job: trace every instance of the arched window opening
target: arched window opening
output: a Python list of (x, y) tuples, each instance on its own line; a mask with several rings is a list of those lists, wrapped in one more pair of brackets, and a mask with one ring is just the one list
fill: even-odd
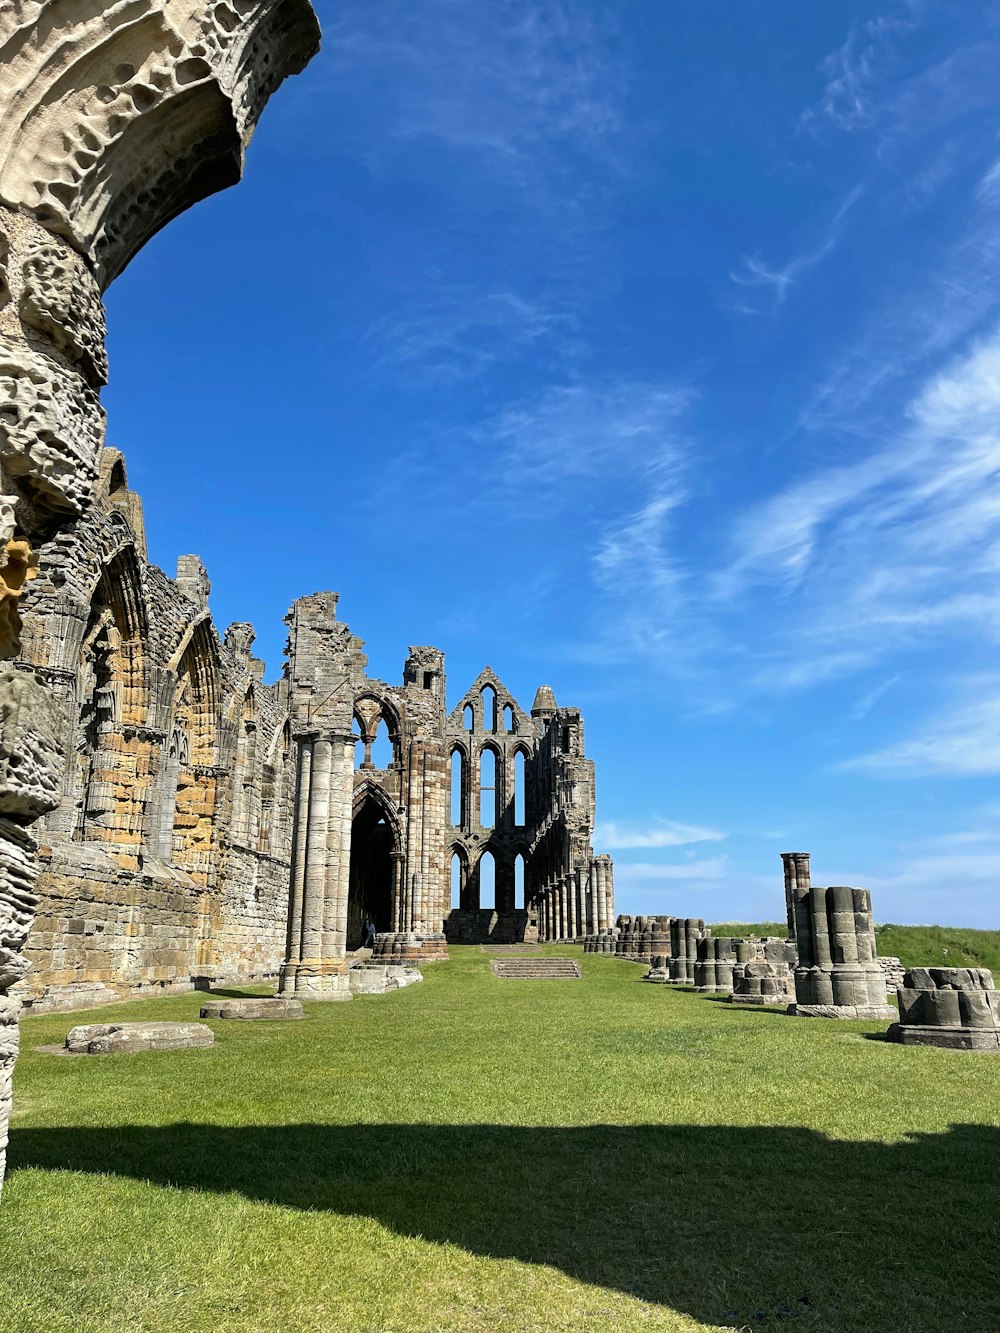
[(453, 911), (461, 908), (462, 889), (463, 885), (462, 862), (460, 855), (456, 851), (451, 858), (451, 891), (450, 904)]
[(497, 799), (496, 782), (496, 754), (490, 749), (485, 747), (480, 756), (480, 824), (487, 828), (495, 827)]
[(496, 692), (492, 686), (487, 685), (482, 689), (483, 723), (485, 731), (495, 732), (497, 728), (497, 699)]
[(564, 726), (562, 729), (561, 744), (562, 752), (566, 754), (570, 753), (571, 743), (571, 734), (569, 726)]
[(465, 795), (464, 791), (465, 763), (464, 755), (461, 750), (456, 749), (452, 752), (451, 763), (451, 824), (456, 827), (464, 825), (465, 819)]
[(473, 706), (467, 703), (464, 707), (463, 721), (464, 729), (470, 732), (474, 730), (475, 719)]
[(354, 741), (353, 762), (354, 769), (358, 770), (361, 766), (364, 760), (365, 750), (363, 739), (355, 724), (352, 730), (352, 737)]
[(386, 769), (394, 763), (394, 748), (390, 739), (387, 725), (383, 717), (379, 724), (371, 750), (371, 759), (376, 769)]
[(514, 868), (514, 905), (516, 910), (524, 909), (526, 905), (525, 896), (525, 863), (523, 853), (518, 853), (515, 859)]
[(513, 776), (514, 786), (513, 800), (514, 808), (514, 824), (522, 828), (526, 823), (525, 770), (525, 754), (519, 750), (514, 756), (514, 772)]
[(121, 459), (117, 459), (111, 470), (108, 486), (108, 495), (110, 499), (123, 498), (127, 493), (127, 486), (124, 465)]
[(512, 706), (508, 704), (504, 706), (503, 715), (503, 723), (504, 731), (508, 733), (514, 733), (517, 729)]
[(488, 851), (483, 853), (479, 865), (480, 874), (479, 879), (480, 890), (479, 895), (480, 910), (495, 910), (496, 876), (495, 861), (492, 853)]

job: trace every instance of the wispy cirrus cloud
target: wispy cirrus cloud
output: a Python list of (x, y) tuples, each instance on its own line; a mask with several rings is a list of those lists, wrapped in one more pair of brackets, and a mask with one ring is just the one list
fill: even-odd
[(476, 159), (476, 168), (521, 181), (538, 173), (543, 161), (552, 162), (552, 149), (608, 158), (607, 146), (620, 130), (628, 76), (614, 49), (614, 30), (590, 9), (571, 0), (542, 5), (538, 0), (515, 0), (501, 6), (468, 5), (461, 0), (432, 0), (416, 6), (395, 0), (343, 7), (329, 34), (330, 60), (337, 80), (366, 81), (382, 95), (374, 109), (379, 136), (404, 141), (427, 140)]
[(566, 487), (566, 499), (572, 504), (575, 484), (584, 481), (612, 488), (625, 476), (661, 479), (676, 472), (684, 453), (682, 438), (684, 415), (693, 395), (689, 387), (682, 385), (613, 378), (552, 385), (536, 396), (513, 405), (486, 420), (475, 434), (498, 452), (500, 463), (529, 488)]
[(960, 699), (949, 708), (925, 721), (911, 736), (847, 761), (839, 767), (885, 777), (923, 777), (936, 775), (964, 777), (1000, 776), (1000, 677), (973, 676), (962, 682)]
[(578, 319), (569, 305), (539, 296), (529, 299), (509, 287), (483, 290), (438, 281), (423, 292), (408, 291), (395, 309), (373, 322), (367, 338), (375, 350), (374, 370), (406, 373), (426, 383), (460, 384), (481, 376), (500, 366), (540, 356), (556, 367), (574, 359), (578, 351)]
[(791, 591), (808, 589), (812, 610), (801, 626), (815, 637), (836, 641), (841, 652), (876, 629), (884, 641), (957, 622), (976, 626), (994, 639), (1000, 632), (1000, 596), (994, 575), (1000, 536), (1000, 336), (999, 329), (930, 380), (909, 405), (900, 434), (855, 463), (822, 470), (745, 512), (735, 527), (735, 559), (715, 578), (715, 596), (730, 601), (755, 584), (770, 584)]
[(729, 858), (722, 856), (691, 861), (681, 864), (673, 864), (653, 862), (641, 862), (633, 863), (617, 861), (615, 865), (615, 877), (616, 887), (638, 888), (644, 883), (660, 881), (718, 881), (724, 879), (729, 871)]
[(689, 825), (665, 819), (656, 819), (649, 824), (640, 827), (624, 825), (614, 821), (600, 822), (595, 826), (593, 840), (596, 845), (610, 849), (662, 848), (687, 846), (698, 843), (724, 841), (726, 834), (716, 829)]
[[(772, 311), (784, 303), (790, 290), (803, 274), (816, 267), (834, 251), (840, 239), (846, 218), (863, 193), (863, 185), (859, 184), (852, 188), (841, 203), (816, 244), (778, 266), (768, 264), (758, 256), (744, 257), (741, 268), (730, 273), (730, 280), (738, 287), (751, 290), (762, 289), (770, 295)], [(733, 307), (741, 313), (750, 314), (761, 313), (761, 309), (745, 302)]]

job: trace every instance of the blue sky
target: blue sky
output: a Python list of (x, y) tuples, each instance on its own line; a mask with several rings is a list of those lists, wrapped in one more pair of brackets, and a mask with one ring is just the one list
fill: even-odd
[(432, 643), (446, 650), (452, 702), (488, 661), (527, 707), (540, 681), (583, 710), (598, 777), (597, 849), (614, 853), (619, 909), (741, 919), (782, 916), (780, 850), (811, 850), (816, 881), (870, 885), (878, 919), (996, 926), (1000, 859), (1000, 79), (1000, 4), (958, 1), (804, 5), (801, 0), (597, 3), (580, 0), (372, 0), (317, 6), (325, 33), (323, 54), (272, 101), (250, 150), (244, 183), (181, 217), (149, 245), (110, 292), (110, 432), (146, 502), (151, 557), (172, 573), (178, 553), (199, 552), (210, 570), (216, 620), (252, 619), (272, 678), (280, 668), (285, 610), (292, 598), (323, 587), (340, 590), (342, 617), (366, 640), (373, 673), (397, 681), (408, 644)]

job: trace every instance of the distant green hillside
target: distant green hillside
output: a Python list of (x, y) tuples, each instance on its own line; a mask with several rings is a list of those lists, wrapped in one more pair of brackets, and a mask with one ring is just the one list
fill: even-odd
[[(876, 926), (878, 951), (881, 955), (898, 956), (906, 967), (924, 966), (987, 967), (994, 971), (1000, 979), (1000, 930), (980, 930), (956, 927), (885, 924)], [(737, 936), (750, 933), (757, 935), (784, 935), (785, 922), (729, 923), (712, 924), (710, 928), (714, 936)]]

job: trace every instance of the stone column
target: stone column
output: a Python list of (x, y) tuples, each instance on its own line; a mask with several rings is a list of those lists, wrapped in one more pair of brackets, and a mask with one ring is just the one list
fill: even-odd
[(780, 853), (783, 865), (788, 939), (795, 940), (795, 916), (794, 901), (798, 890), (807, 891), (811, 885), (810, 868), (810, 854), (803, 852)]
[(323, 1000), (346, 1000), (351, 998), (347, 980), (346, 921), (350, 866), (351, 806), (353, 737), (334, 734), (297, 737), (299, 780), (295, 814), (293, 859), (290, 884), (288, 954), (281, 970), (279, 990), (283, 994)]
[(606, 887), (606, 865), (600, 856), (592, 862), (595, 885), (595, 898), (598, 922), (597, 928), (600, 933), (610, 928)]
[(788, 1011), (797, 1015), (852, 1019), (895, 1018), (895, 1010), (886, 1004), (886, 981), (877, 960), (869, 890), (844, 886), (803, 888), (797, 884), (794, 892), (795, 934), (799, 961), (795, 971), (796, 1002)]

